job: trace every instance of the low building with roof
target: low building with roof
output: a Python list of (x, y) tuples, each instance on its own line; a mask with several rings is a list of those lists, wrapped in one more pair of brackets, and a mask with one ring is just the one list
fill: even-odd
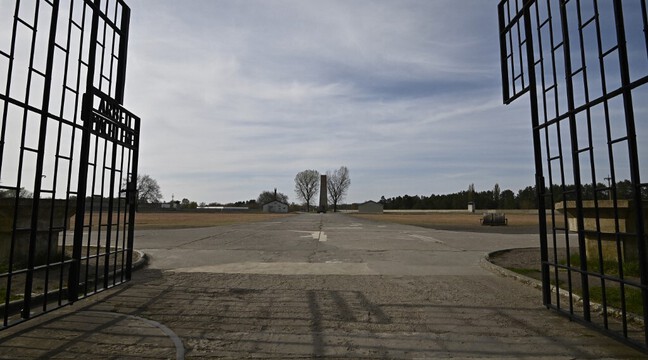
[(272, 201), (267, 203), (262, 206), (263, 212), (268, 213), (287, 213), (289, 205), (286, 203), (282, 202), (278, 200), (274, 200)]

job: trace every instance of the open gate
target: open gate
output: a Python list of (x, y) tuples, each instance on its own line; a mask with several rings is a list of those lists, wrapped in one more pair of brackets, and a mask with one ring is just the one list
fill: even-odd
[(2, 318), (2, 329), (129, 280), (131, 272), (140, 119), (123, 108), (130, 10), (122, 0), (18, 0), (0, 2), (0, 311)]
[(498, 6), (504, 103), (510, 103), (528, 92), (530, 101), (540, 227), (543, 292), (544, 304), (574, 319), (593, 326), (643, 349), (648, 350), (648, 328), (642, 325), (648, 321), (648, 260), (647, 256), (648, 176), (648, 87), (642, 86), (648, 82), (648, 12), (645, 0), (604, 1), (588, 0), (501, 0)]

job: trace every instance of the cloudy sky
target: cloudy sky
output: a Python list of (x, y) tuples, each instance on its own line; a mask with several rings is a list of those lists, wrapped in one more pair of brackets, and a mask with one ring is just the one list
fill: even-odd
[(300, 171), (311, 168), (322, 172), (348, 166), (352, 182), (346, 202), (360, 202), (385, 196), (442, 194), (464, 190), (473, 182), (477, 190), (491, 189), (495, 183), (515, 191), (533, 183), (532, 149), (528, 102), (525, 98), (509, 106), (502, 105), (496, 1), (473, 0), (325, 1), (212, 1), (145, 0), (128, 2), (132, 9), (128, 72), (125, 106), (142, 117), (140, 172), (158, 180), (166, 200), (187, 198), (199, 202), (226, 202), (256, 198), (261, 191), (277, 188), (295, 202), (294, 177)]

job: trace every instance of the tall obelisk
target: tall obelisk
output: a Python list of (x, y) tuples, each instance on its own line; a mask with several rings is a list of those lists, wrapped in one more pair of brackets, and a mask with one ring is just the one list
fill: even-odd
[(325, 213), (327, 212), (328, 205), (327, 204), (327, 179), (326, 175), (321, 175), (320, 194), (320, 198), (318, 212)]

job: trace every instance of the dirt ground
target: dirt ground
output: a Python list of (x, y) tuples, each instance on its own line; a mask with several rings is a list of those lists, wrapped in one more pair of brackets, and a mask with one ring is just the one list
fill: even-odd
[[(538, 234), (538, 218), (537, 214), (515, 213), (505, 214), (508, 222), (507, 226), (481, 226), (482, 214), (434, 212), (436, 213), (395, 213), (373, 214), (351, 214), (351, 216), (377, 221), (383, 221), (436, 229), (440, 230), (514, 234)], [(242, 213), (175, 212), (140, 212), (136, 214), (136, 230), (194, 228), (241, 224), (255, 222), (271, 221), (295, 214)], [(100, 219), (96, 218), (93, 223), (98, 223)]]
[(500, 251), (490, 257), (489, 260), (496, 265), (509, 269), (516, 269), (537, 270), (537, 275), (534, 271), (524, 275), (540, 279), (541, 260), (539, 248), (525, 248), (521, 249), (516, 249)]

